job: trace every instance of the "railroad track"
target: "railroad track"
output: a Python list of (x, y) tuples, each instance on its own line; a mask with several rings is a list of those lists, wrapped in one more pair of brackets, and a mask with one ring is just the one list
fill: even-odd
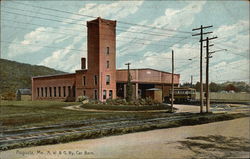
[[(99, 120), (83, 121), (75, 123), (68, 123), (64, 124), (52, 125), (44, 127), (40, 127), (23, 129), (17, 129), (7, 130), (3, 131), (2, 135), (0, 138), (0, 149), (4, 149), (4, 147), (7, 147), (13, 144), (22, 143), (29, 143), (42, 140), (52, 139), (56, 139), (67, 135), (78, 134), (78, 135), (87, 133), (98, 132), (105, 130), (112, 130), (124, 128), (128, 128), (132, 127), (158, 124), (187, 119), (191, 117), (195, 117), (197, 118), (202, 117), (209, 116), (209, 114), (204, 115), (199, 115), (191, 113), (182, 113), (182, 114), (164, 117), (152, 118), (145, 119), (131, 118), (110, 119), (106, 120)], [(213, 114), (213, 116), (218, 116), (221, 114)]]
[(177, 116), (165, 117), (149, 119), (137, 120), (139, 119), (133, 120), (131, 120), (136, 118), (134, 118), (118, 120), (116, 119), (110, 120), (106, 120), (99, 122), (96, 123), (92, 122), (93, 125), (84, 125), (77, 127), (61, 127), (57, 124), (56, 127), (49, 126), (45, 129), (34, 128), (30, 129), (24, 129), (12, 131), (3, 131), (3, 133), (1, 137), (0, 138), (0, 148), (5, 147), (9, 145), (14, 143), (31, 142), (38, 140), (48, 139), (55, 138), (67, 135), (76, 134), (80, 134), (88, 132), (97, 132), (97, 131), (113, 129), (124, 128), (138, 126), (153, 124), (158, 123), (162, 123), (179, 120), (184, 119), (186, 119), (194, 115), (192, 114), (187, 114), (183, 116)]

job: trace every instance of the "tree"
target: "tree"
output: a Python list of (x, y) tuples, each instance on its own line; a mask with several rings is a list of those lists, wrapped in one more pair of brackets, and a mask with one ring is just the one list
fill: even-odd
[(128, 80), (126, 88), (126, 101), (130, 102), (131, 100), (132, 102), (132, 96), (133, 90), (131, 80), (131, 76), (129, 71), (128, 73)]
[(210, 91), (212, 92), (216, 92), (221, 91), (221, 86), (220, 85), (213, 82), (211, 82), (210, 85)]
[(194, 87), (198, 93), (199, 91), (200, 93), (200, 82), (197, 82)]
[(228, 84), (225, 88), (226, 91), (237, 91), (236, 87), (232, 84)]

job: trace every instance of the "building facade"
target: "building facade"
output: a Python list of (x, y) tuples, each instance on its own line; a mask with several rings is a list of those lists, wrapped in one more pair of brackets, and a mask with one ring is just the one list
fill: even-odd
[[(78, 96), (87, 96), (92, 99), (96, 99), (104, 102), (106, 99), (120, 97), (124, 98), (126, 93), (125, 86), (126, 88), (127, 74), (127, 70), (116, 70), (116, 21), (114, 21), (99, 18), (87, 22), (87, 53), (88, 59), (84, 58), (81, 58), (81, 69), (75, 71), (75, 73), (57, 75), (32, 77), (32, 100), (51, 100), (74, 101), (76, 100)], [(167, 95), (170, 88), (171, 80), (171, 73), (150, 69), (132, 69), (131, 72), (134, 91), (134, 98), (145, 97), (145, 90), (149, 88), (159, 88), (163, 90), (163, 97)], [(179, 83), (180, 74), (174, 74), (174, 82), (177, 87)]]

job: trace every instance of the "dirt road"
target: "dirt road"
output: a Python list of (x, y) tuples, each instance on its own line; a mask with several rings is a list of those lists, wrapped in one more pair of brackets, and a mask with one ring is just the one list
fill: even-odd
[(94, 158), (151, 158), (181, 158), (202, 157), (210, 158), (221, 157), (250, 157), (249, 150), (250, 146), (249, 139), (249, 118), (242, 118), (233, 120), (193, 126), (189, 126), (149, 131), (145, 132), (133, 133), (124, 135), (85, 140), (63, 144), (33, 147), (0, 152), (0, 159), (13, 159), (17, 158), (28, 159), (61, 159)]

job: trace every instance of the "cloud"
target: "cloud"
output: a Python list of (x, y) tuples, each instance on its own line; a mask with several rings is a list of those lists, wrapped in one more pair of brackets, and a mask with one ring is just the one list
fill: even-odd
[[(247, 31), (249, 27), (249, 22), (247, 21), (240, 20), (236, 23), (231, 25), (224, 25), (217, 27), (212, 36), (218, 35), (219, 38), (212, 42), (216, 45), (213, 47), (211, 47), (211, 51), (221, 49), (228, 49), (228, 51), (224, 51), (216, 52), (210, 60), (210, 65), (211, 81), (220, 82), (224, 80), (243, 79), (249, 78), (249, 60), (249, 32)], [(192, 44), (189, 40), (189, 42), (185, 44), (176, 44), (171, 47), (175, 53), (175, 72), (181, 74), (181, 82), (190, 82), (190, 76), (193, 75), (195, 81), (199, 81), (200, 59), (199, 61), (200, 53), (199, 45), (198, 41)], [(171, 70), (171, 52), (170, 51), (166, 52), (159, 53), (153, 52), (146, 52), (141, 60), (136, 60), (130, 61), (137, 67), (152, 67), (156, 69)], [(205, 71), (205, 49), (204, 51), (203, 66), (203, 70)], [(172, 15), (179, 13), (173, 11)], [(243, 64), (243, 66), (239, 66), (239, 64)], [(193, 61), (188, 60), (189, 58)], [(204, 74), (204, 80), (205, 78), (205, 73)]]
[(13, 43), (9, 45), (8, 50), (8, 57), (12, 58), (18, 56), (22, 56), (20, 55), (34, 53), (44, 48), (44, 46), (46, 46), (52, 44), (55, 39), (60, 39), (64, 37), (64, 38), (67, 36), (60, 34), (56, 34), (50, 33), (55, 29), (48, 27), (39, 27), (23, 36), (23, 40), (16, 39), (11, 42)]
[[(141, 22), (141, 24), (149, 25), (153, 27), (169, 28), (173, 30), (177, 30), (184, 26), (186, 27), (191, 25), (193, 22), (196, 14), (200, 13), (203, 7), (206, 2), (204, 1), (200, 1), (202, 2), (190, 2), (184, 7), (180, 9), (176, 9), (168, 8), (165, 10), (165, 14), (157, 18), (152, 22), (146, 21)], [(162, 30), (160, 34), (166, 34), (166, 36), (161, 36), (143, 35), (143, 38), (151, 40), (152, 41), (144, 41), (145, 44), (138, 44), (134, 43), (133, 45), (130, 45), (131, 49), (127, 50), (124, 52), (117, 55), (119, 56), (123, 56), (128, 55), (133, 53), (137, 53), (151, 46), (150, 45), (150, 44), (154, 44), (158, 45), (161, 40), (169, 40), (173, 41), (170, 44), (174, 44), (176, 42), (182, 40), (180, 39), (175, 39), (173, 40), (173, 37), (178, 34), (178, 32), (172, 31), (164, 31)], [(128, 32), (124, 32), (119, 35), (121, 37), (126, 36), (130, 36), (134, 37), (134, 35), (131, 31), (142, 32), (146, 32), (151, 33), (153, 29), (149, 28), (135, 26), (131, 26), (127, 31)], [(128, 45), (129, 42), (119, 42), (118, 48), (121, 48), (127, 45)], [(191, 36), (186, 34), (184, 35), (180, 35), (184, 37), (187, 36)]]
[[(130, 1), (132, 2), (120, 1), (112, 3), (106, 4), (89, 3), (80, 8), (77, 14), (72, 15), (62, 21), (59, 28), (43, 27), (38, 27), (23, 36), (23, 39), (15, 39), (8, 49), (9, 54), (8, 55), (9, 58), (16, 58), (17, 56), (21, 56), (25, 54), (34, 54), (46, 48), (45, 46), (54, 47), (55, 43), (57, 47), (62, 47), (62, 49), (58, 49), (52, 52), (50, 56), (47, 57), (40, 62), (40, 65), (43, 65), (54, 68), (72, 72), (75, 68), (80, 68), (79, 64), (79, 60), (82, 55), (86, 55), (86, 53), (75, 51), (69, 50), (72, 49), (87, 50), (86, 44), (86, 40), (87, 28), (82, 25), (89, 17), (78, 16), (79, 14), (86, 15), (90, 15), (95, 17), (100, 16), (104, 18), (113, 19), (119, 19), (124, 18), (129, 15), (134, 14), (139, 8), (142, 5), (143, 1)], [(127, 7), (127, 4), (132, 5), (131, 7)], [(69, 23), (77, 23), (75, 24), (67, 24)], [(55, 35), (53, 32), (59, 33)], [(79, 33), (76, 34), (77, 29)], [(76, 30), (75, 32), (70, 30)]]
[[(78, 13), (82, 14), (89, 15), (96, 17), (100, 16), (100, 17), (104, 18), (117, 19), (121, 19), (135, 13), (143, 3), (143, 1), (117, 1), (119, 2), (115, 2), (108, 4), (101, 4), (91, 3), (87, 4), (82, 8), (80, 9)], [(129, 5), (132, 7), (127, 7), (127, 5)]]
[(240, 20), (236, 23), (231, 25), (223, 25), (214, 31), (214, 35), (218, 36), (218, 40), (219, 40), (218, 44), (225, 48), (231, 51), (236, 52), (243, 55), (247, 55), (247, 54), (249, 51), (249, 21), (244, 20)]
[(165, 27), (169, 26), (172, 29), (178, 29), (182, 26), (188, 26), (192, 24), (195, 18), (195, 15), (201, 12), (202, 9), (206, 1), (197, 1), (193, 2), (190, 2), (184, 7), (180, 9), (174, 9), (170, 8), (165, 10), (165, 15), (162, 16), (156, 19), (152, 25), (152, 26)]
[(210, 70), (211, 70), (210, 77), (212, 81), (216, 81), (220, 82), (231, 81), (235, 80), (236, 81), (244, 81), (249, 83), (249, 77), (250, 79), (249, 72), (249, 64), (250, 60), (248, 59), (241, 59), (239, 60), (234, 61), (230, 62), (227, 62), (223, 61), (211, 67)]

